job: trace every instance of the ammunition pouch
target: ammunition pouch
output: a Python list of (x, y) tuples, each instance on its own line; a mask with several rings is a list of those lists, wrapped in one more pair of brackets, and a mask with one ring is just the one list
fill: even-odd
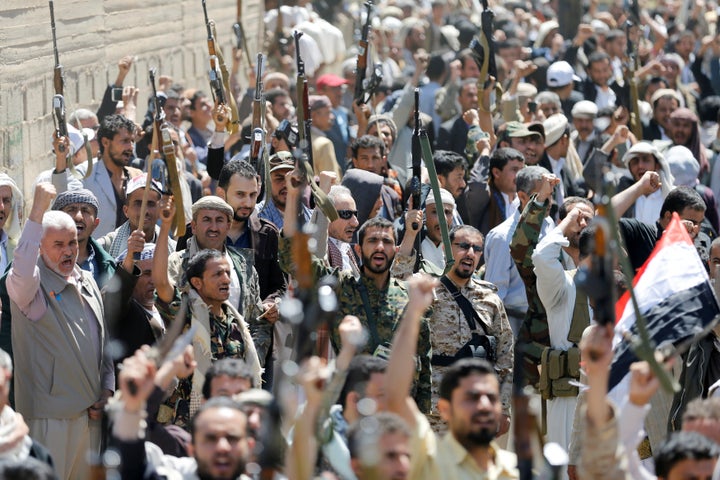
[(571, 347), (568, 351), (549, 348), (544, 349), (541, 358), (541, 373), (538, 387), (543, 399), (551, 399), (557, 397), (573, 397), (578, 395), (579, 389), (574, 383), (578, 381), (580, 377), (580, 350), (576, 347)]
[(465, 358), (479, 358), (484, 359), (494, 364), (497, 357), (497, 340), (495, 336), (485, 335), (481, 335), (477, 333), (473, 333), (471, 339), (464, 345), (460, 348), (456, 354), (452, 356), (446, 355), (432, 355), (432, 366), (449, 366), (458, 360)]

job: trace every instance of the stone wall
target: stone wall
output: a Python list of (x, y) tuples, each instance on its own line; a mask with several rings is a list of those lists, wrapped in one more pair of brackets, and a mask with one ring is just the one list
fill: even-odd
[[(159, 75), (171, 75), (175, 81), (190, 87), (200, 87), (207, 91), (207, 42), (201, 0), (55, 0), (54, 5), (60, 62), (65, 69), (65, 97), (68, 113), (80, 106), (96, 110), (107, 86), (117, 76), (117, 62), (123, 55), (134, 55), (136, 60), (124, 84), (137, 86), (141, 89), (138, 101), (138, 120), (143, 118), (149, 90), (148, 69), (155, 66)], [(48, 2), (43, 0), (23, 0), (16, 2), (0, 2), (0, 127), (0, 169), (9, 173), (26, 193), (26, 203), (30, 202), (30, 188), (36, 175), (55, 164), (50, 154), (53, 123), (51, 112), (54, 62)], [(231, 27), (236, 20), (237, 2), (230, 0), (207, 0), (208, 15), (216, 22), (219, 43), (228, 58), (234, 38)], [(263, 2), (245, 0), (242, 19), (251, 53), (258, 52)]]

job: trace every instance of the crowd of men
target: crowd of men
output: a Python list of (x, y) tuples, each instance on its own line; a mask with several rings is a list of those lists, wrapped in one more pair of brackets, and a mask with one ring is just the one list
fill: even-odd
[[(577, 278), (597, 274), (598, 232), (609, 220), (622, 237), (628, 268), (615, 261), (612, 288), (625, 290), (673, 223), (680, 221), (694, 246), (688, 265), (702, 265), (702, 276), (716, 278), (720, 264), (720, 164), (720, 34), (712, 3), (665, 0), (629, 10), (622, 1), (590, 1), (568, 38), (564, 2), (494, 1), (493, 39), (481, 38), (479, 1), (388, 0), (360, 10), (354, 2), (266, 2), (265, 17), (267, 67), (262, 73), (263, 92), (256, 92), (255, 68), (240, 49), (227, 55), (238, 118), (203, 85), (181, 85), (163, 76), (144, 116), (136, 87), (124, 84), (134, 58), (124, 56), (97, 112), (82, 108), (68, 116), (68, 135), (50, 139), (55, 162), (24, 195), (10, 175), (0, 173), (0, 348), (0, 478), (87, 479), (104, 469), (109, 478), (492, 479), (530, 478), (546, 469), (547, 478), (720, 478), (720, 329), (711, 324), (683, 350), (671, 373), (682, 383), (675, 395), (660, 389), (661, 379), (646, 361), (631, 364), (624, 397), (613, 403), (608, 394), (614, 342), (613, 324), (602, 321), (615, 306), (598, 303), (596, 292), (578, 287)], [(370, 26), (368, 75), (359, 75), (352, 24)], [(261, 154), (251, 149), (256, 127), (251, 102), (264, 95)], [(551, 448), (530, 458), (522, 440), (535, 430)], [(300, 54), (311, 91), (305, 107), (294, 79)], [(494, 48), (496, 70), (490, 74), (472, 39)], [(413, 143), (419, 130), (426, 132), (432, 154), (419, 158)], [(537, 398), (535, 428), (517, 398)], [(298, 133), (311, 125), (311, 146), (298, 141)], [(159, 127), (172, 139), (161, 149)], [(301, 30), (297, 53), (292, 33)], [(123, 89), (121, 102), (111, 93)]]

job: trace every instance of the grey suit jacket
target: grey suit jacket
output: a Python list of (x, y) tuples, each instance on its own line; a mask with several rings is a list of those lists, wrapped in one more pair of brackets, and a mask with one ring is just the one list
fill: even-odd
[[(115, 195), (109, 173), (102, 160), (99, 160), (94, 163), (92, 172), (90, 177), (82, 180), (84, 187), (93, 192), (99, 203), (98, 217), (100, 221), (98, 226), (93, 233), (93, 238), (98, 239), (110, 232), (115, 230), (117, 206)], [(78, 172), (84, 175), (84, 164), (78, 168)]]

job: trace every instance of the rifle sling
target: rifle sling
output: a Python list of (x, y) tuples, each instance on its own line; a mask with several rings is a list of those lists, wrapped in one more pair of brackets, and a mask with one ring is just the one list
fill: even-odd
[(440, 281), (450, 293), (462, 311), (470, 329), (474, 331), (477, 330), (476, 324), (479, 323), (485, 335), (489, 335), (484, 324), (468, 299), (464, 296), (447, 276), (443, 275), (440, 279)]

